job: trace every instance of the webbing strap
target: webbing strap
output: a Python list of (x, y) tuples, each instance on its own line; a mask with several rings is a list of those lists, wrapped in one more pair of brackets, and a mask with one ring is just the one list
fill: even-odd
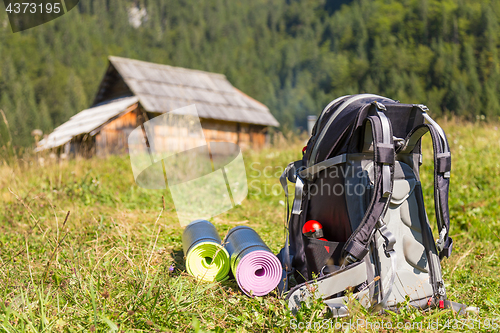
[[(289, 236), (290, 208), (289, 203), (288, 180), (295, 183), (297, 180), (297, 170), (300, 169), (302, 162), (301, 160), (289, 163), (285, 169), (280, 177), (280, 182), (284, 190), (285, 195), (286, 199), (285, 208), (286, 212), (285, 223), (285, 244), (283, 250), (283, 255), (281, 259), (283, 267), (283, 280), (279, 287), (282, 292), (286, 291), (288, 288), (288, 275), (292, 272), (291, 259), (289, 245)], [(294, 200), (293, 207), (295, 207), (296, 203), (297, 195), (296, 195)], [(303, 184), (301, 180), (301, 185), (303, 188)], [(302, 187), (301, 189), (301, 196), (302, 194)]]
[(296, 179), (295, 192), (295, 196), (292, 208), (292, 214), (299, 215), (302, 211), (301, 206), (302, 208), (302, 203), (303, 193), (304, 183), (300, 176), (297, 176)]
[(381, 235), (384, 240), (384, 251), (386, 256), (390, 258), (391, 262), (391, 273), (389, 281), (386, 289), (383, 285), (383, 298), (379, 303), (384, 307), (385, 307), (390, 295), (391, 295), (394, 284), (396, 274), (397, 260), (397, 255), (394, 249), (394, 245), (396, 242), (396, 238), (389, 230), (380, 218), (378, 229)]
[(320, 171), (324, 170), (333, 166), (341, 164), (346, 162), (346, 154), (342, 154), (313, 165), (299, 172), (300, 177), (312, 181)]
[(425, 112), (429, 109), (422, 105), (415, 105), (421, 110), (424, 117), (429, 123), (420, 125), (414, 128), (408, 135), (403, 146), (401, 148), (398, 153), (407, 153), (412, 152), (422, 136), (429, 132), (432, 140), (434, 153), (434, 190), (436, 218), (439, 230), (439, 238), (437, 245), (440, 259), (451, 256), (453, 242), (451, 237), (449, 237), (450, 223), (449, 208), (448, 204), (449, 182), (451, 167), (451, 155), (446, 137), (442, 128)]
[(289, 218), (290, 212), (289, 208), (288, 191), (288, 180), (287, 182), (288, 174), (293, 166), (294, 162), (290, 162), (280, 177), (280, 182), (284, 190), (285, 196), (285, 208), (286, 212), (285, 219), (285, 238), (284, 253), (281, 259), (282, 260), (283, 270), (282, 279), (284, 280), (280, 283), (281, 291), (286, 291), (288, 287), (288, 274), (291, 269), (291, 265), (289, 245)]
[(375, 176), (373, 197), (359, 226), (352, 234), (345, 244), (343, 251), (343, 256), (346, 260), (346, 264), (352, 263), (361, 260), (369, 251), (369, 244), (379, 218), (384, 214), (389, 204), (392, 193), (395, 157), (392, 129), (389, 119), (384, 115), (385, 106), (377, 102), (372, 103), (376, 108), (376, 114), (366, 118), (365, 123), (371, 125), (374, 151), (374, 176)]

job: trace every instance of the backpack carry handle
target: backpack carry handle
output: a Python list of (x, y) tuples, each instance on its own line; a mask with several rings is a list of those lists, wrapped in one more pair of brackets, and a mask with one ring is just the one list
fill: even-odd
[(414, 105), (419, 108), (428, 123), (420, 125), (414, 128), (408, 135), (403, 146), (399, 149), (398, 153), (411, 153), (421, 138), (428, 132), (430, 133), (433, 145), (434, 157), (434, 190), (436, 218), (439, 230), (439, 238), (437, 245), (440, 259), (451, 256), (453, 241), (449, 235), (450, 227), (450, 219), (448, 201), (450, 177), (451, 165), (451, 155), (448, 142), (446, 136), (440, 126), (427, 114), (428, 108), (423, 105)]

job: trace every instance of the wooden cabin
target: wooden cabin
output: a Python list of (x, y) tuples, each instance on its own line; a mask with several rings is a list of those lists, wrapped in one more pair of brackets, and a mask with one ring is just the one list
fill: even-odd
[[(67, 122), (58, 127), (38, 144), (36, 151), (55, 149), (67, 154), (78, 154), (86, 156), (128, 153), (128, 136), (133, 130), (145, 122), (158, 116), (192, 104), (196, 106), (206, 141), (236, 142), (242, 149), (260, 149), (266, 144), (268, 127), (280, 125), (266, 106), (232, 86), (224, 75), (118, 57), (110, 56), (108, 68), (100, 85), (92, 106), (70, 118)], [(179, 135), (178, 140), (186, 140), (187, 136)]]

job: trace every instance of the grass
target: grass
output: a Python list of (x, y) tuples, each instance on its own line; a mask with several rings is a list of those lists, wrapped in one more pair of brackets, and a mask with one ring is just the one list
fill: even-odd
[[(288, 311), (284, 301), (275, 293), (263, 297), (249, 298), (240, 291), (234, 279), (216, 283), (200, 283), (185, 273), (180, 228), (169, 191), (141, 189), (135, 185), (127, 157), (54, 162), (47, 156), (42, 167), (32, 158), (21, 159), (16, 167), (0, 166), (0, 332), (161, 332), (292, 331), (310, 323), (313, 332), (315, 322), (328, 326), (328, 317), (319, 301), (304, 306), (295, 317)], [(499, 330), (483, 326), (494, 319), (500, 326), (500, 271), (498, 267), (500, 239), (500, 131), (493, 125), (442, 121), (451, 145), (453, 161), (450, 198), (454, 252), (451, 258), (443, 261), (443, 270), (449, 299), (481, 308), (479, 316), (457, 317), (449, 311), (434, 311), (426, 313), (410, 310), (378, 316), (368, 313), (353, 301), (351, 316), (330, 324), (338, 327), (343, 323), (346, 332), (349, 324), (362, 320), (373, 325), (367, 329), (351, 325), (350, 332), (398, 332), (404, 329), (376, 328), (382, 321), (415, 326), (407, 332), (434, 331), (435, 322), (444, 330), (459, 331), (494, 332)], [(284, 243), (283, 223), (284, 199), (278, 179), (282, 169), (287, 163), (300, 157), (301, 143), (282, 144), (259, 152), (244, 152), (249, 184), (249, 195), (242, 205), (212, 219), (222, 237), (233, 226), (243, 224), (254, 228), (276, 254)], [(429, 217), (434, 225), (433, 209), (432, 157), (429, 138), (425, 139), (422, 176)]]

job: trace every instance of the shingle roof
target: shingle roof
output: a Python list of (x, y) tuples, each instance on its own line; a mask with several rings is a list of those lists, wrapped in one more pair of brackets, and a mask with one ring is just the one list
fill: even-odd
[(139, 101), (138, 97), (134, 96), (113, 100), (82, 111), (73, 116), (69, 120), (58, 127), (46, 138), (40, 141), (35, 151), (40, 151), (61, 146), (70, 141), (73, 137), (84, 134), (90, 133), (104, 124), (113, 118), (126, 112), (130, 107)]
[(248, 96), (232, 86), (224, 75), (141, 61), (118, 57), (110, 56), (109, 61), (122, 77), (134, 95), (138, 97), (143, 108), (148, 112), (165, 113), (192, 104), (196, 105), (200, 118), (216, 119), (220, 120), (271, 126), (279, 126), (279, 124), (265, 105)]

